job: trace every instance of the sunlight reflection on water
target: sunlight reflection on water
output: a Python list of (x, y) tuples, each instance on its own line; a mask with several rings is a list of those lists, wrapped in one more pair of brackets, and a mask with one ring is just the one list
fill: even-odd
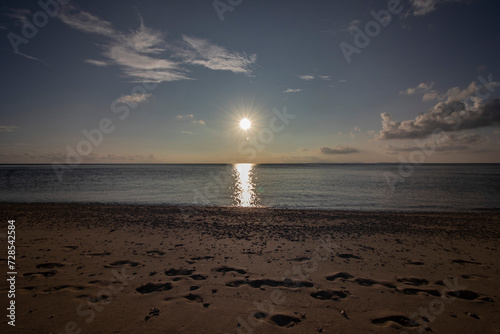
[(257, 194), (255, 190), (254, 173), (253, 174), (254, 165), (249, 163), (244, 163), (242, 164), (237, 164), (233, 165), (234, 173), (236, 181), (233, 197), (236, 206), (245, 207), (254, 207), (258, 206), (258, 198)]

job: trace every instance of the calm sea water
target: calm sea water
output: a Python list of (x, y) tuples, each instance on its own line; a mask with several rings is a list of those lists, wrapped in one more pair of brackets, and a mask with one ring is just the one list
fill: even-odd
[(113, 203), (188, 205), (254, 206), (310, 209), (423, 211), (463, 211), (493, 209), (500, 209), (500, 164), (444, 165), (416, 165), (414, 171), (400, 170), (398, 164), (353, 164), (343, 165), (321, 164), (317, 165), (305, 164), (256, 165), (248, 164), (226, 165), (83, 165), (64, 173), (62, 182), (58, 179), (51, 165), (0, 165), (0, 202), (90, 202)]

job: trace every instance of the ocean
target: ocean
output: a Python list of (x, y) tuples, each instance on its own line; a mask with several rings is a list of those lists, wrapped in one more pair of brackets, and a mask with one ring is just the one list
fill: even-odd
[(51, 165), (0, 165), (0, 202), (113, 203), (166, 205), (195, 205), (228, 206), (373, 211), (471, 211), (500, 209), (500, 164), (426, 164), (409, 167), (396, 164), (173, 164), (83, 165), (65, 171), (60, 181)]

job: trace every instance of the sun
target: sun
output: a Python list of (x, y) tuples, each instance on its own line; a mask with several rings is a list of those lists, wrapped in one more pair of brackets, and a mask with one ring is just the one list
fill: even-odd
[(247, 118), (243, 118), (242, 120), (241, 118), (240, 124), (240, 128), (244, 130), (248, 130), (251, 126), (251, 121)]

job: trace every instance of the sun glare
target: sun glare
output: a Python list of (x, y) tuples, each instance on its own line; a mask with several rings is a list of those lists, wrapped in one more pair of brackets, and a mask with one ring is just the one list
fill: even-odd
[(247, 118), (243, 118), (242, 120), (241, 118), (240, 125), (241, 129), (246, 130), (248, 130), (251, 126), (251, 121)]

